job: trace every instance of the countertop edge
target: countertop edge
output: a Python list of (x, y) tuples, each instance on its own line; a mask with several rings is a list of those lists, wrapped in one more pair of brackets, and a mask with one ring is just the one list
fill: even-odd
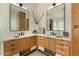
[(7, 39), (5, 40), (6, 39), (2, 40), (5, 41), (16, 39), (19, 39), (27, 37), (36, 36), (41, 36), (50, 38), (59, 39), (70, 41), (71, 41), (71, 38), (67, 37), (58, 38), (53, 36), (48, 36), (44, 34), (32, 34), (30, 35), (22, 36), (18, 38)]

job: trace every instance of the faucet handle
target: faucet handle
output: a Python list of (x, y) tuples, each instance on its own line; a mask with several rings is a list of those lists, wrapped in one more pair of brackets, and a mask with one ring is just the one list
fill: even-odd
[(57, 35), (57, 33), (54, 33), (54, 35)]
[(51, 32), (51, 35), (54, 35), (54, 32)]

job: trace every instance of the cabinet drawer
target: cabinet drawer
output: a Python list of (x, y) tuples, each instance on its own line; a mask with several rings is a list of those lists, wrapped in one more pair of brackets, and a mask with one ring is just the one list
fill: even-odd
[(12, 40), (8, 41), (4, 41), (4, 47), (7, 46), (16, 46), (14, 45), (18, 44), (18, 40)]
[(32, 39), (32, 42), (37, 42), (37, 40), (36, 39)]
[(32, 46), (35, 46), (36, 44), (37, 43), (33, 43)]
[(18, 40), (10, 40), (8, 41), (4, 41), (4, 55), (7, 56), (11, 56), (17, 53), (18, 51), (19, 53), (18, 48), (19, 48), (18, 45), (19, 47)]
[(39, 41), (38, 44), (43, 44), (43, 42)]
[(35, 39), (31, 41), (31, 47), (36, 45), (37, 43), (36, 39)]
[(56, 44), (61, 45), (70, 46), (70, 42), (69, 41), (61, 40), (56, 40)]
[(61, 48), (56, 48), (56, 53), (58, 53), (65, 56), (69, 56), (69, 50), (63, 49), (64, 48), (59, 49)]
[(69, 47), (67, 46), (56, 45), (56, 53), (57, 53), (67, 56), (69, 55)]
[(69, 50), (69, 47), (67, 46), (56, 45), (56, 48), (62, 49), (62, 47), (65, 51), (65, 49), (68, 50)]
[(11, 56), (17, 53), (18, 51), (19, 50), (15, 47), (5, 47), (4, 50), (4, 55), (7, 56)]
[(63, 49), (56, 48), (56, 53), (63, 55), (64, 55)]
[(43, 45), (44, 41), (44, 40), (40, 38), (41, 39), (37, 39), (37, 44), (38, 44), (42, 43)]
[(42, 42), (38, 42), (38, 45), (44, 47), (44, 43)]

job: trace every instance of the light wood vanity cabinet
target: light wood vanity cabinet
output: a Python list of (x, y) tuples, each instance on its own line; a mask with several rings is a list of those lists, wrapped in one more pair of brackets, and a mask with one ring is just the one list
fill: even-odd
[(24, 50), (32, 47), (36, 45), (37, 43), (36, 36), (32, 36), (34, 37), (28, 37), (17, 39), (10, 40), (6, 41), (4, 41), (4, 55), (7, 56), (15, 55), (15, 54), (20, 52)]
[(26, 37), (19, 40), (19, 50), (22, 51), (26, 49), (30, 48), (36, 45), (37, 43), (36, 36), (32, 36), (34, 37)]
[(53, 40), (53, 38), (38, 36), (33, 36), (31, 37), (26, 37), (18, 39), (6, 41), (4, 41), (4, 55), (7, 55), (5, 56), (10, 55), (8, 56), (15, 55), (17, 53), (22, 52), (22, 51), (32, 47), (36, 45), (39, 46), (41, 46), (53, 52), (58, 53), (62, 55), (66, 56), (70, 55), (70, 48), (69, 48), (70, 46), (70, 42), (68, 41), (56, 39), (54, 38)]
[(50, 41), (49, 38), (45, 37), (44, 38), (44, 47), (48, 49), (49, 49), (49, 45)]
[(37, 45), (40, 46), (41, 46), (52, 51), (55, 51), (55, 39), (50, 38), (46, 37), (42, 37), (40, 35), (37, 39)]
[(37, 44), (37, 38), (38, 37), (34, 36), (29, 38), (32, 40), (30, 41), (31, 43), (30, 47), (36, 46)]
[(21, 38), (23, 39), (19, 39), (19, 51), (22, 51), (28, 48), (30, 48), (30, 45), (31, 43), (29, 38)]
[(4, 41), (4, 55), (6, 56), (10, 56), (16, 54), (16, 53), (20, 51), (18, 51), (19, 42), (16, 38), (15, 40)]
[(79, 3), (73, 3), (71, 4), (72, 8), (72, 39), (71, 44), (72, 42), (71, 49), (71, 55), (75, 56), (79, 56)]
[(68, 41), (56, 39), (56, 53), (58, 53), (65, 56), (69, 56), (70, 54), (70, 42)]
[(48, 40), (50, 40), (49, 45), (49, 50), (53, 51), (54, 53), (56, 49), (56, 45), (55, 41), (56, 43), (55, 39), (51, 38)]
[(44, 47), (44, 38), (40, 36), (38, 36), (37, 39), (37, 45), (40, 46)]
[(49, 47), (50, 40), (48, 39), (50, 38), (44, 37), (39, 36), (37, 39), (37, 45), (40, 46), (44, 47), (45, 48), (49, 49), (50, 45)]
[(19, 40), (19, 44), (18, 49), (19, 47), (19, 52), (22, 51), (24, 46), (23, 45), (23, 40), (21, 39), (17, 39)]
[(49, 50), (54, 52), (65, 56), (69, 56), (70, 54), (70, 42), (65, 40), (63, 40), (59, 39), (61, 40), (57, 39), (53, 38), (55, 39), (51, 38), (45, 37), (38, 37), (37, 41), (39, 46), (41, 46)]

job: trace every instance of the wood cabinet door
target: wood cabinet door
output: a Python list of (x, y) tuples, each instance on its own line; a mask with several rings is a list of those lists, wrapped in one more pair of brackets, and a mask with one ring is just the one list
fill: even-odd
[(22, 38), (24, 39), (20, 39), (19, 42), (19, 51), (22, 51), (28, 48), (30, 48), (30, 46), (31, 42), (29, 38)]
[(24, 48), (25, 49), (30, 48), (31, 44), (31, 38), (29, 36), (28, 38), (24, 38), (23, 42)]
[(73, 34), (74, 32), (73, 37), (73, 48), (72, 52), (74, 56), (79, 56), (79, 28), (78, 30), (74, 30)]
[(79, 25), (79, 4), (77, 3), (73, 3), (71, 4), (72, 6), (72, 17), (73, 25)]
[(56, 47), (55, 40), (56, 39), (50, 39), (50, 50), (54, 52), (55, 52)]
[(43, 38), (44, 44), (44, 48), (50, 49), (49, 48), (50, 39), (45, 37)]
[(71, 55), (78, 56), (79, 56), (79, 4), (77, 3), (73, 3), (71, 4), (72, 8), (72, 26), (73, 24), (72, 29), (72, 41), (71, 44), (72, 42), (71, 51)]
[(23, 39), (19, 39), (19, 51), (22, 51), (23, 49)]

